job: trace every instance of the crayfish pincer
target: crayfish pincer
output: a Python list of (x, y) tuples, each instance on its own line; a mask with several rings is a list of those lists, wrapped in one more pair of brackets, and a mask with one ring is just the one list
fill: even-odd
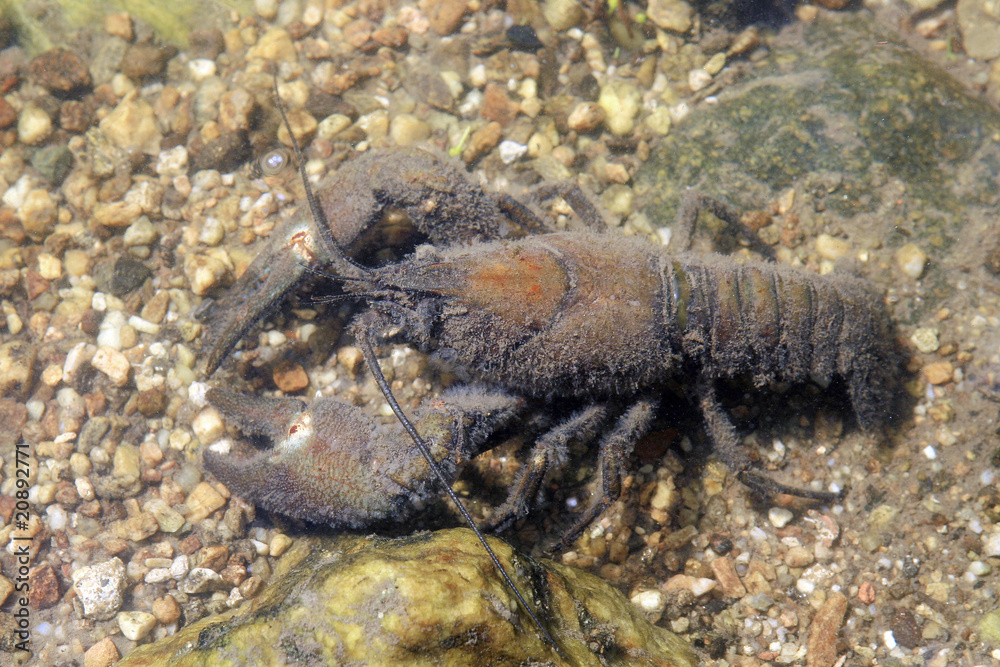
[[(262, 507), (293, 517), (336, 527), (361, 529), (410, 519), (431, 500), (441, 495), (427, 461), (413, 447), (399, 447), (407, 438), (400, 423), (382, 424), (355, 407), (329, 397), (317, 398), (308, 405), (298, 399), (258, 397), (212, 387), (206, 397), (229, 420), (239, 426), (245, 436), (266, 440), (265, 447), (254, 451), (247, 441), (228, 442), (229, 452), (218, 450), (226, 445), (215, 445), (204, 453), (205, 466), (235, 493)], [(429, 445), (434, 460), (450, 479), (464, 462), (480, 453), (480, 448), (494, 431), (510, 422), (523, 408), (523, 401), (505, 393), (463, 386), (427, 403), (419, 413), (416, 426)]]
[(369, 271), (365, 280), (348, 282), (347, 289), (366, 294), (383, 319), (400, 330), (400, 337), (429, 349), (437, 349), (484, 380), (544, 401), (575, 399), (581, 408), (538, 441), (494, 524), (503, 525), (529, 510), (551, 466), (566, 460), (569, 438), (600, 440), (599, 466), (604, 494), (582, 517), (580, 529), (615, 499), (633, 446), (649, 427), (670, 381), (688, 386), (721, 457), (745, 484), (763, 493), (779, 492), (831, 501), (834, 494), (787, 487), (754, 470), (716, 393), (719, 380), (745, 380), (756, 387), (813, 380), (822, 386), (836, 378), (842, 379), (860, 426), (873, 430), (889, 417), (898, 366), (891, 326), (882, 301), (859, 279), (840, 276), (825, 277), (772, 263), (738, 262), (728, 257), (678, 254), (621, 236), (568, 232), (427, 251), (420, 257)]

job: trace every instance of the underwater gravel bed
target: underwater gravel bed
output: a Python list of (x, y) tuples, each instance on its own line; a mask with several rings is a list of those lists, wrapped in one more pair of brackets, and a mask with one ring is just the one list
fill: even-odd
[[(305, 199), (293, 167), (261, 161), (283, 136), (271, 103), (274, 71), (295, 135), (306, 144), (307, 171), (316, 181), (358, 152), (382, 146), (424, 146), (450, 155), (493, 189), (518, 194), (537, 182), (574, 178), (600, 202), (610, 224), (662, 244), (670, 232), (651, 223), (632, 177), (660, 140), (768, 55), (770, 32), (652, 11), (674, 3), (648, 3), (650, 24), (589, 20), (576, 2), (271, 2), (260, 0), (253, 13), (191, 32), (191, 47), (178, 51), (136, 18), (115, 13), (64, 48), (31, 57), (16, 45), (0, 50), (0, 192), (0, 521), (0, 648), (21, 664), (110, 664), (135, 647), (253, 598), (302, 528), (254, 510), (200, 468), (199, 450), (226, 433), (221, 417), (204, 402), (202, 302), (231, 285), (278, 222)], [(763, 406), (737, 404), (764, 427), (748, 436), (766, 467), (802, 486), (853, 488), (844, 503), (831, 507), (757, 504), (706, 451), (695, 419), (682, 414), (676, 430), (657, 431), (639, 444), (637, 467), (619, 501), (558, 559), (601, 575), (622, 590), (650, 619), (686, 637), (718, 665), (843, 664), (984, 665), (1000, 659), (1000, 615), (995, 574), (1000, 564), (1000, 446), (996, 436), (1000, 374), (1000, 283), (987, 258), (989, 229), (971, 229), (947, 257), (931, 239), (916, 238), (901, 252), (852, 245), (852, 231), (789, 234), (785, 225), (797, 199), (794, 186), (768, 205), (759, 234), (777, 245), (780, 260), (828, 272), (861, 253), (881, 270), (894, 308), (932, 298), (937, 306), (900, 324), (900, 339), (910, 352), (912, 412), (881, 447), (828, 404), (789, 418), (784, 396), (769, 396)], [(391, 418), (351, 341), (341, 335), (352, 306), (314, 302), (302, 291), (252, 335), (212, 381), (269, 394), (332, 394)], [(508, 538), (535, 556), (573, 522), (566, 508), (585, 504), (590, 462)], [(402, 403), (412, 407), (458, 378), (412, 348), (387, 347), (387, 373)], [(455, 486), (483, 519), (519, 465), (513, 445), (487, 454)], [(32, 652), (14, 647), (18, 544), (28, 544)], [(18, 455), (28, 467), (28, 526), (16, 525)], [(536, 25), (538, 38), (557, 47), (538, 52), (525, 36), (505, 32), (511, 23)], [(955, 273), (947, 288), (920, 280), (935, 261)], [(557, 200), (544, 211), (555, 227), (574, 225), (568, 206)], [(801, 8), (799, 20), (813, 20), (815, 9)], [(430, 527), (453, 520), (427, 517)]]

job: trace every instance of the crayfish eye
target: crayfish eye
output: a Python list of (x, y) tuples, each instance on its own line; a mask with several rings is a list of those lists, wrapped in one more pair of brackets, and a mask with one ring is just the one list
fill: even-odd
[(287, 436), (289, 437), (293, 436), (310, 427), (311, 425), (311, 417), (307, 414), (302, 416), (288, 427), (288, 431)]
[(259, 161), (259, 166), (261, 173), (268, 176), (277, 174), (286, 168), (291, 161), (292, 155), (288, 149), (284, 148), (279, 148), (266, 153)]

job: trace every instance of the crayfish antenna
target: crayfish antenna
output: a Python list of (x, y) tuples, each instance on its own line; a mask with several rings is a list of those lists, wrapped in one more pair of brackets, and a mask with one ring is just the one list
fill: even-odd
[(560, 657), (569, 662), (569, 659), (532, 609), (505, 569), (479, 529), (467, 509), (452, 488), (449, 481), (431, 453), (427, 445), (397, 402), (375, 356), (372, 340), (373, 318), (370, 310), (365, 317), (364, 326), (360, 328), (360, 338), (359, 342), (364, 358), (388, 404), (430, 467), (451, 500), (458, 508), (464, 519), (479, 540), (498, 571), (532, 621), (542, 634), (546, 641)]
[(335, 264), (339, 272), (345, 277), (362, 278), (367, 274), (367, 269), (350, 258), (346, 251), (339, 243), (332, 232), (326, 215), (316, 196), (309, 182), (305, 167), (305, 160), (297, 140), (294, 135), (283, 103), (278, 92), (278, 79), (275, 73), (274, 78), (274, 85), (275, 103), (289, 135), (289, 139), (297, 164), (297, 169), (304, 188), (306, 197), (312, 216), (316, 232), (328, 255)]

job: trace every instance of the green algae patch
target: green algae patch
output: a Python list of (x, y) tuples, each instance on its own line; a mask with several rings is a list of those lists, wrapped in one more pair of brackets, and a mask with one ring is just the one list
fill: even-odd
[(108, 13), (125, 12), (149, 25), (161, 39), (186, 49), (191, 30), (203, 26), (216, 24), (211, 18), (224, 11), (234, 10), (246, 16), (252, 12), (252, 2), (248, 0), (215, 0), (211, 2), (196, 0), (177, 0), (167, 3), (150, 0), (49, 0), (55, 7), (40, 18), (28, 10), (23, 0), (0, 0), (0, 14), (10, 19), (18, 34), (19, 41), (31, 55), (36, 55), (57, 46), (66, 46), (73, 31), (88, 26), (99, 26)]

